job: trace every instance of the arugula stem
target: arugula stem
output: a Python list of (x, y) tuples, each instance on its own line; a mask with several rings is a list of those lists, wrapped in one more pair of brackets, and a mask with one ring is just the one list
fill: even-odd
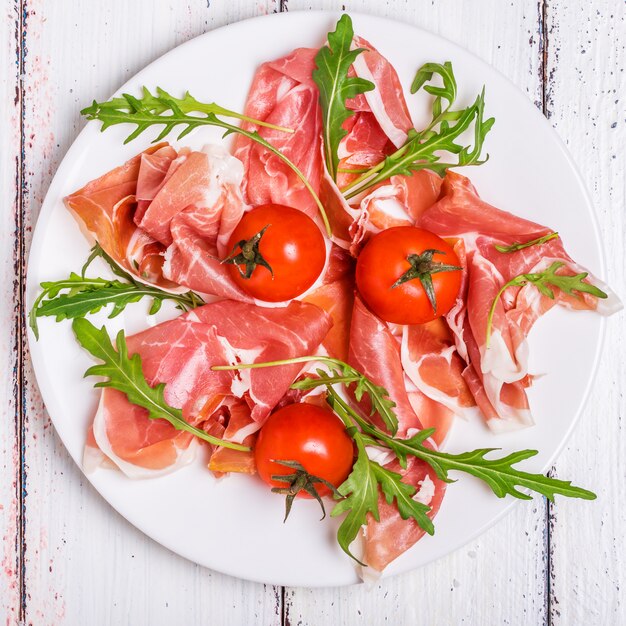
[(344, 365), (344, 363), (337, 359), (330, 357), (318, 355), (311, 355), (259, 363), (239, 363), (235, 365), (215, 365), (211, 367), (212, 370), (217, 371), (224, 371), (246, 369), (252, 369), (272, 367), (300, 363), (305, 363), (313, 361), (318, 361), (335, 365)]
[(558, 232), (552, 232), (545, 235), (524, 243), (518, 242), (508, 246), (502, 246), (498, 244), (494, 244), (494, 248), (499, 252), (506, 254), (511, 253), (537, 245), (541, 245), (559, 237)]
[(515, 279), (512, 280), (504, 284), (498, 292), (493, 301), (490, 308), (487, 320), (486, 343), (486, 348), (489, 349), (491, 340), (493, 321), (495, 311), (502, 295), (506, 290), (508, 288), (515, 285)]
[(251, 132), (215, 118), (217, 121), (215, 125), (221, 126), (231, 132), (240, 134), (262, 145), (286, 163), (287, 163), (304, 185), (313, 198), (317, 206), (327, 234), (329, 238), (332, 237), (332, 232), (326, 211), (322, 203), (317, 194), (306, 177), (298, 167), (279, 150), (270, 143), (263, 139), (255, 132)]

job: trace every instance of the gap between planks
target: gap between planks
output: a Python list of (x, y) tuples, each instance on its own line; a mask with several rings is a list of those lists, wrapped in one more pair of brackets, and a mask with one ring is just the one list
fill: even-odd
[(24, 327), (25, 281), (25, 210), (24, 201), (26, 190), (25, 161), (25, 93), (24, 84), (27, 26), (27, 0), (14, 0), (15, 22), (16, 64), (17, 68), (16, 103), (19, 113), (19, 151), (16, 157), (15, 169), (16, 193), (15, 230), (16, 234), (13, 253), (16, 281), (14, 288), (15, 315), (14, 319), (15, 337), (15, 384), (14, 388), (15, 424), (15, 444), (19, 456), (18, 474), (15, 479), (17, 508), (16, 531), (16, 567), (19, 597), (18, 621), (22, 624), (26, 614), (25, 547), (26, 468), (25, 461), (25, 375), (24, 360), (26, 335)]
[[(541, 110), (546, 119), (550, 118), (549, 100), (550, 94), (550, 81), (552, 73), (549, 69), (549, 7), (548, 0), (538, 0), (538, 9), (539, 58), (541, 93)], [(552, 526), (555, 513), (552, 502), (545, 497), (545, 519), (544, 524), (546, 565), (545, 576), (545, 622), (548, 626), (552, 624), (553, 593), (552, 586)], [(553, 465), (548, 471), (548, 475), (554, 476), (555, 469)]]

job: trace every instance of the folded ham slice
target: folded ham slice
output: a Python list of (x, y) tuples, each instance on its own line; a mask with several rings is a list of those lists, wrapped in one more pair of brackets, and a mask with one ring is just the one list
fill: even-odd
[[(321, 119), (318, 90), (312, 79), (316, 49), (301, 48), (284, 57), (261, 65), (257, 71), (246, 103), (245, 114), (255, 119), (291, 129), (292, 133), (244, 123), (245, 129), (258, 131), (261, 136), (278, 149), (298, 167), (317, 193), (322, 170), (321, 151)], [(262, 146), (238, 135), (235, 144), (235, 156), (243, 162), (245, 170), (244, 195), (250, 204), (278, 203), (300, 209), (314, 219), (318, 219), (318, 210), (313, 198), (296, 174), (278, 157)]]
[(227, 270), (219, 261), (226, 253), (229, 238), (247, 206), (243, 201), (241, 191), (243, 168), (240, 162), (219, 146), (207, 146), (203, 151), (177, 150), (166, 144), (161, 144), (144, 152), (67, 197), (65, 202), (114, 261), (139, 281), (154, 284), (169, 291), (184, 291), (189, 288), (207, 294), (244, 301), (252, 301), (231, 279)]
[(367, 92), (348, 102), (348, 106), (356, 112), (343, 124), (348, 133), (339, 146), (340, 168), (336, 184), (326, 174), (322, 182), (322, 200), (328, 211), (335, 239), (340, 244), (357, 254), (362, 244), (373, 234), (390, 227), (414, 224), (418, 216), (438, 199), (442, 181), (438, 175), (426, 170), (416, 172), (409, 176), (402, 175), (394, 176), (346, 202), (340, 190), (348, 185), (359, 175), (350, 171), (373, 167), (404, 144), (413, 125), (398, 76), (391, 64), (366, 40), (356, 36), (352, 45), (363, 49), (351, 68), (350, 72), (375, 84), (375, 90)]
[[(406, 141), (408, 132), (413, 126), (410, 114), (404, 98), (404, 92), (397, 73), (389, 61), (372, 46), (368, 41), (361, 37), (355, 36), (353, 42), (353, 48), (360, 48), (364, 51), (357, 56), (352, 68), (355, 74), (360, 78), (368, 80), (374, 84), (376, 88), (361, 95), (358, 99), (365, 99), (369, 108), (382, 130), (396, 148), (400, 148)], [(356, 105), (362, 110), (366, 107)]]
[[(314, 353), (331, 327), (330, 316), (312, 304), (293, 302), (286, 307), (266, 309), (245, 303), (223, 300), (196, 309), (174, 319), (127, 338), (129, 354), (141, 354), (144, 374), (150, 384), (166, 383), (165, 398), (170, 405), (182, 409), (185, 420), (213, 434), (241, 444), (259, 429), (273, 408), (284, 395), (302, 367), (298, 364), (257, 370), (213, 371), (212, 365), (284, 359)], [(190, 460), (198, 440), (187, 433), (175, 429), (165, 421), (148, 419), (145, 410), (130, 403), (123, 394), (111, 389), (104, 389), (93, 426), (94, 444), (129, 477), (151, 477), (175, 470)], [(216, 471), (251, 470), (250, 457), (230, 451), (220, 454), (210, 467)], [(93, 447), (88, 439), (88, 456), (93, 459)]]
[(573, 297), (556, 291), (555, 300), (542, 295), (532, 285), (507, 290), (499, 300), (495, 309), (490, 346), (485, 345), (489, 310), (501, 286), (516, 276), (544, 270), (556, 260), (564, 263), (561, 273), (572, 275), (586, 271), (569, 257), (560, 238), (507, 254), (498, 252), (494, 244), (506, 246), (530, 241), (551, 233), (551, 229), (500, 210), (481, 200), (468, 178), (450, 171), (446, 176), (440, 200), (419, 216), (418, 225), (444, 237), (461, 239), (464, 243), (464, 283), (457, 304), (448, 316), (448, 322), (455, 335), (457, 349), (468, 365), (463, 375), (490, 427), (498, 432), (533, 424), (525, 390), (531, 381), (528, 375), (528, 354), (527, 335), (537, 318), (557, 304), (573, 309), (592, 309), (606, 316), (622, 308), (619, 300), (607, 286), (591, 274), (587, 280), (609, 294), (608, 299), (599, 299), (589, 294)]
[(144, 192), (154, 184), (148, 179), (160, 176), (160, 172), (169, 166), (176, 155), (176, 151), (166, 144), (158, 144), (131, 159), (123, 165), (107, 173), (65, 198), (66, 205), (81, 221), (87, 230), (107, 253), (120, 267), (140, 281), (151, 283), (165, 289), (177, 290), (177, 286), (162, 275), (163, 256), (165, 246), (146, 232), (138, 228), (134, 221), (134, 216), (137, 209), (136, 193), (141, 170), (144, 172), (142, 183)]
[[(400, 346), (385, 323), (368, 310), (358, 296), (355, 301), (351, 325), (349, 363), (389, 392), (389, 397), (396, 403), (395, 412), (398, 418), (398, 437), (410, 437), (423, 426), (413, 407), (405, 386), (405, 377), (401, 361)], [(392, 561), (411, 547), (425, 534), (413, 519), (403, 520), (396, 506), (388, 504), (381, 493), (378, 502), (380, 518), (377, 522), (370, 513), (363, 534), (363, 562), (379, 573)], [(429, 465), (413, 457), (409, 461), (406, 469), (402, 469), (394, 459), (380, 460), (387, 467), (403, 475), (403, 481), (416, 487), (417, 491), (414, 497), (431, 508), (429, 516), (434, 517), (438, 510), (445, 491), (445, 483), (439, 480)], [(368, 407), (366, 403), (362, 408), (369, 415)], [(383, 429), (383, 424), (377, 419), (377, 425)], [(435, 445), (429, 441), (427, 445)]]

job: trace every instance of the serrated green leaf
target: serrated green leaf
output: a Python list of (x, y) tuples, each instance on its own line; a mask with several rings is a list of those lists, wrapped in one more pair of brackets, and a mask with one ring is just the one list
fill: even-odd
[(430, 507), (412, 498), (417, 492), (415, 487), (402, 481), (402, 475), (383, 467), (376, 462), (370, 461), (371, 468), (378, 482), (388, 504), (395, 503), (402, 519), (414, 519), (422, 529), (423, 529), (429, 534), (434, 535), (434, 525), (428, 514)]
[(609, 296), (597, 287), (585, 281), (588, 276), (587, 272), (572, 275), (558, 274), (558, 270), (566, 265), (561, 261), (554, 261), (547, 269), (533, 273), (521, 274), (511, 279), (500, 288), (491, 305), (487, 319), (486, 340), (486, 345), (489, 349), (495, 312), (502, 295), (509, 287), (522, 287), (528, 284), (533, 285), (543, 295), (551, 299), (556, 298), (552, 286), (567, 294), (575, 296), (579, 294), (587, 293), (601, 299), (605, 299)]
[(332, 518), (345, 514), (337, 533), (337, 541), (346, 554), (353, 558), (363, 565), (350, 551), (350, 546), (367, 520), (367, 514), (371, 513), (375, 520), (379, 520), (378, 499), (378, 482), (370, 461), (367, 456), (363, 442), (359, 437), (355, 437), (355, 442), (357, 446), (358, 456), (351, 473), (338, 489), (339, 493), (345, 498), (336, 504), (331, 514)]
[[(95, 101), (80, 112), (90, 120), (99, 120), (102, 124), (102, 131), (112, 126), (120, 124), (132, 124), (137, 127), (129, 134), (124, 143), (128, 143), (153, 126), (163, 126), (154, 143), (162, 140), (177, 127), (183, 127), (177, 138), (182, 138), (192, 131), (203, 126), (221, 127), (227, 133), (238, 133), (259, 144), (277, 156), (296, 174), (315, 201), (329, 237), (332, 233), (324, 207), (312, 186), (300, 169), (279, 150), (260, 136), (258, 132), (240, 128), (222, 120), (216, 116), (235, 118), (259, 126), (267, 127), (284, 132), (293, 132), (293, 130), (251, 118), (220, 106), (215, 103), (201, 103), (187, 92), (182, 99), (176, 98), (159, 87), (154, 95), (144, 85), (142, 98), (137, 98), (128, 94), (100, 103)], [(202, 115), (190, 115), (190, 113), (199, 113)]]
[[(57, 322), (66, 319), (74, 319), (97, 313), (105, 307), (112, 305), (109, 318), (113, 318), (121, 313), (128, 304), (139, 302), (143, 297), (152, 298), (150, 314), (157, 313), (164, 300), (173, 300), (179, 308), (186, 311), (205, 303), (199, 296), (192, 292), (177, 294), (166, 292), (157, 287), (141, 283), (125, 272), (96, 244), (90, 254), (89, 258), (80, 275), (72, 272), (68, 278), (60, 281), (48, 281), (41, 283), (42, 292), (37, 298), (29, 314), (29, 324), (38, 339), (37, 317), (54, 317)], [(85, 273), (90, 263), (97, 257), (102, 257), (109, 265), (114, 274), (126, 281), (86, 277)]]
[(332, 178), (336, 180), (338, 164), (338, 146), (347, 133), (342, 124), (354, 113), (346, 107), (346, 100), (374, 89), (374, 85), (369, 81), (355, 76), (351, 78), (347, 72), (363, 49), (351, 49), (354, 33), (351, 18), (345, 13), (337, 23), (334, 31), (328, 34), (328, 45), (321, 48), (315, 58), (316, 67), (313, 73), (313, 78), (319, 89), (323, 123), (323, 135), (327, 169)]
[(182, 411), (168, 404), (164, 397), (165, 384), (158, 384), (153, 387), (149, 385), (144, 376), (140, 354), (129, 356), (123, 330), (119, 332), (116, 338), (116, 347), (114, 347), (105, 327), (99, 329), (83, 318), (76, 318), (72, 325), (76, 337), (81, 346), (103, 363), (92, 366), (86, 371), (85, 376), (99, 376), (105, 378), (93, 386), (113, 388), (125, 394), (130, 402), (147, 410), (149, 419), (165, 419), (176, 429), (186, 431), (212, 444), (248, 452), (247, 447), (214, 437), (191, 425), (183, 417)]

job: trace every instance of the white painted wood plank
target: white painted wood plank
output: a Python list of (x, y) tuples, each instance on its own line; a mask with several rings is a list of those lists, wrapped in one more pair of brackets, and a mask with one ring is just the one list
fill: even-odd
[[(554, 624), (626, 624), (626, 561), (623, 557), (626, 540), (626, 401), (624, 395), (626, 338), (624, 318), (622, 314), (609, 320), (606, 341), (596, 380), (586, 410), (567, 450), (556, 463), (557, 474), (589, 486), (599, 494), (598, 502), (582, 507), (575, 501), (560, 500), (553, 509), (550, 542), (551, 546), (550, 617)], [(624, 148), (626, 141), (626, 3), (609, 0), (597, 0), (593, 3), (556, 0), (548, 3), (548, 76), (547, 105), (550, 119), (570, 150), (590, 191), (600, 223), (601, 239), (608, 262), (606, 278), (622, 297), (626, 296), (625, 252), (626, 224), (626, 189)]]
[(0, 187), (3, 193), (3, 200), (0, 210), (0, 476), (0, 535), (2, 539), (0, 585), (0, 616), (6, 617), (6, 624), (16, 623), (20, 617), (20, 552), (17, 540), (19, 523), (19, 503), (18, 498), (20, 463), (20, 453), (16, 432), (20, 428), (15, 416), (19, 400), (19, 370), (17, 366), (19, 355), (17, 330), (16, 326), (19, 289), (17, 271), (15, 239), (16, 215), (19, 210), (17, 180), (20, 164), (20, 113), (19, 80), (20, 69), (17, 63), (17, 48), (20, 35), (19, 24), (19, 7), (7, 2), (2, 7), (0, 27)]
[[(280, 589), (244, 582), (206, 570), (170, 553), (130, 526), (97, 495), (68, 456), (43, 411), (34, 381), (29, 371), (26, 457), (28, 471), (26, 509), (26, 557), (27, 621), (38, 624), (228, 624), (280, 624)], [(101, 3), (74, 1), (57, 3), (29, 0), (27, 22), (28, 54), (26, 58), (26, 206), (30, 222), (34, 223), (46, 189), (59, 162), (83, 124), (78, 110), (94, 98), (105, 98), (140, 68), (177, 44), (219, 25), (275, 8), (272, 2), (214, 1), (209, 8), (206, 1), (155, 3), (148, 0), (132, 2), (118, 0)], [(200, 65), (220, 60), (199, 60)]]
[[(360, 586), (343, 589), (311, 590), (287, 589), (285, 611), (291, 624), (448, 624), (515, 623), (540, 624), (546, 620), (546, 594), (545, 503), (537, 498), (532, 504), (520, 503), (508, 517), (479, 539), (448, 557), (412, 573), (384, 581), (372, 590)], [(525, 91), (532, 101), (541, 102), (540, 40), (538, 34), (539, 13), (535, 1), (503, 3), (498, 0), (463, 1), (453, 0), (399, 2), (370, 0), (346, 0), (340, 3), (329, 0), (288, 0), (288, 10), (339, 9), (344, 5), (347, 11), (359, 11), (390, 17), (420, 26), (460, 44), (492, 64)]]

